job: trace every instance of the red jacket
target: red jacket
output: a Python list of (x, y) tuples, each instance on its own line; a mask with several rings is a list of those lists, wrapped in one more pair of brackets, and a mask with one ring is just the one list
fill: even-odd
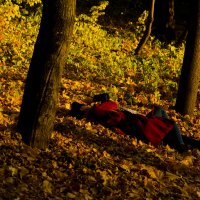
[[(171, 120), (160, 117), (152, 116), (148, 117), (141, 115), (137, 114), (133, 114), (131, 115), (133, 116), (128, 118), (124, 112), (119, 110), (118, 106), (116, 102), (109, 101), (101, 104), (96, 104), (92, 109), (92, 114), (95, 120), (103, 125), (107, 127), (113, 127), (120, 128), (125, 134), (129, 131), (132, 131), (130, 127), (137, 127), (137, 129), (139, 133), (144, 135), (153, 145), (157, 146), (163, 139), (172, 129), (175, 123)], [(129, 133), (130, 135), (134, 135), (134, 133)]]

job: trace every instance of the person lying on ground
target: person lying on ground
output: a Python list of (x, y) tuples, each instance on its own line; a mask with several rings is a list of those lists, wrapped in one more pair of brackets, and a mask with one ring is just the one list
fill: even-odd
[(178, 125), (174, 121), (170, 119), (165, 110), (160, 106), (154, 105), (152, 111), (145, 116), (144, 115), (135, 113), (132, 109), (120, 108), (116, 102), (110, 100), (108, 93), (104, 93), (99, 95), (95, 95), (92, 102), (97, 102), (93, 106), (89, 106), (84, 104), (80, 104), (77, 102), (73, 102), (71, 106), (70, 115), (71, 115), (79, 119), (84, 117), (93, 122), (99, 123), (108, 128), (114, 128), (116, 133), (121, 134), (126, 134), (141, 140), (146, 143), (150, 143), (155, 146), (162, 144), (168, 144), (170, 147), (175, 149), (179, 152), (183, 152), (190, 148), (196, 148), (200, 149), (200, 141), (193, 139), (181, 134)]

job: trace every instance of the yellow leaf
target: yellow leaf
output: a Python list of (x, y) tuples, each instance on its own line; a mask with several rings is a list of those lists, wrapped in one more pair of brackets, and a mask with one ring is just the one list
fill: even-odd
[(12, 177), (8, 177), (6, 180), (7, 183), (9, 183), (13, 184), (14, 183), (14, 179)]
[(132, 142), (133, 145), (136, 146), (137, 146), (137, 142), (138, 144), (137, 139), (133, 139)]
[(18, 187), (19, 191), (23, 193), (23, 192), (27, 192), (28, 190), (28, 185), (23, 183), (21, 183)]
[(12, 175), (13, 176), (17, 174), (18, 170), (18, 169), (11, 166), (8, 168)]
[(20, 171), (19, 175), (20, 173), (20, 177), (22, 180), (23, 176), (24, 176), (28, 174), (29, 172), (29, 170), (24, 167), (21, 167)]
[(128, 163), (124, 163), (119, 166), (124, 169), (129, 172), (130, 172), (130, 168), (131, 168), (129, 164)]
[(186, 131), (185, 127), (183, 127), (181, 128), (182, 132), (186, 132)]
[(53, 173), (56, 177), (58, 179), (62, 179), (66, 177), (67, 175), (64, 173), (58, 170), (54, 170)]
[(68, 167), (69, 169), (73, 168), (73, 165), (70, 163)]
[(58, 165), (56, 161), (54, 160), (52, 160), (52, 164), (53, 168), (58, 168)]
[(96, 182), (96, 181), (95, 177), (91, 176), (88, 176), (88, 180), (95, 182)]
[(172, 173), (168, 172), (166, 172), (166, 176), (171, 180), (175, 180), (180, 178), (180, 177)]
[(35, 158), (28, 156), (27, 159), (29, 161), (34, 161), (35, 159)]
[(154, 167), (148, 166), (144, 166), (140, 169), (144, 169), (147, 170), (147, 171), (151, 178), (156, 179), (161, 179), (163, 176), (163, 172), (157, 169), (152, 168)]
[(0, 177), (2, 178), (4, 176), (5, 170), (4, 168), (0, 168)]
[(71, 104), (70, 103), (66, 103), (65, 106), (66, 109), (71, 109)]
[(193, 156), (186, 156), (181, 162), (181, 164), (183, 164), (187, 166), (189, 166), (193, 164)]
[(69, 193), (68, 191), (67, 196), (68, 197), (74, 199), (76, 198), (76, 195), (72, 193)]
[(119, 93), (118, 92), (118, 88), (114, 86), (113, 85), (112, 92), (115, 94)]
[(86, 130), (87, 130), (94, 134), (98, 132), (97, 130), (93, 128), (91, 123), (89, 122), (85, 124), (85, 126)]
[(168, 145), (165, 146), (167, 147), (165, 147), (167, 151), (172, 152), (176, 151), (173, 149)]
[(103, 180), (103, 185), (106, 185), (108, 181), (110, 178), (107, 172), (105, 171), (97, 170), (97, 172), (99, 172)]
[(129, 194), (128, 194), (131, 199), (138, 199), (140, 196), (140, 190), (134, 189), (133, 188)]
[(46, 172), (42, 172), (42, 176), (45, 177), (47, 177), (47, 173)]
[(3, 121), (3, 115), (1, 111), (0, 112), (0, 121)]
[(144, 180), (144, 185), (145, 187), (148, 183), (148, 179), (145, 175)]
[(52, 194), (52, 185), (49, 181), (45, 180), (43, 182), (42, 188), (43, 186), (43, 190), (45, 193)]
[(110, 154), (108, 152), (104, 151), (103, 152), (103, 156), (107, 158), (110, 158)]

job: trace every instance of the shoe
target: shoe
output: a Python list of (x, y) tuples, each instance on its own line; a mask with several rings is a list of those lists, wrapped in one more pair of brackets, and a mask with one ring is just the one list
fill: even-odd
[(200, 140), (197, 140), (184, 135), (182, 135), (182, 136), (184, 143), (190, 146), (191, 146), (192, 149), (200, 149)]

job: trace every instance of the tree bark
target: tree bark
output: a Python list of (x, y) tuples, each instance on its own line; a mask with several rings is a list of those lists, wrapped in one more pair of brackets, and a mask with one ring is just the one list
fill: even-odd
[(143, 47), (146, 43), (147, 42), (149, 37), (151, 33), (152, 26), (154, 18), (154, 10), (155, 0), (151, 0), (151, 6), (149, 12), (147, 24), (146, 30), (136, 49), (135, 51), (135, 55), (138, 55)]
[(177, 98), (175, 107), (176, 111), (184, 115), (187, 114), (192, 115), (195, 107), (197, 98), (199, 82), (200, 80), (200, 1), (198, 0), (193, 0), (191, 1), (193, 8), (193, 12), (186, 42), (186, 46), (185, 51), (183, 63), (180, 79)]
[(75, 19), (76, 0), (43, 0), (43, 7), (42, 16), (39, 33), (37, 38), (25, 85), (24, 93), (20, 113), (17, 127), (22, 136), (24, 142), (29, 145), (37, 148), (44, 149), (47, 145), (52, 132), (54, 123), (57, 103), (58, 101), (59, 87), (61, 79), (62, 69), (64, 65), (73, 31), (73, 27)]

